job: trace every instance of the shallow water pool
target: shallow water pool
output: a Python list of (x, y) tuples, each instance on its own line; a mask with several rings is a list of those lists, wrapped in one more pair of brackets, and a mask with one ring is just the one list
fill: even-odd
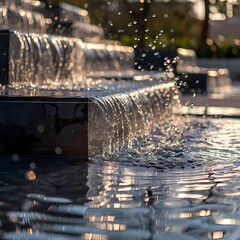
[(0, 168), (0, 239), (100, 239), (171, 239), (240, 239), (240, 120), (236, 119), (181, 118), (181, 124), (168, 123), (164, 128), (154, 130), (151, 136), (138, 139), (132, 149), (127, 150), (104, 159), (99, 157), (93, 158), (92, 162), (57, 160), (21, 159), (16, 155), (11, 158), (2, 158)]

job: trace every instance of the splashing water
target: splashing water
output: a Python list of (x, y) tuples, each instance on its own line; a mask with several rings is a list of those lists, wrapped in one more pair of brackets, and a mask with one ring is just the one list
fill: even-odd
[(144, 82), (126, 83), (116, 90), (109, 91), (108, 94), (93, 99), (93, 104), (89, 104), (89, 147), (89, 151), (92, 157), (99, 154), (106, 157), (116, 151), (117, 152), (123, 148), (129, 149), (132, 147), (134, 137), (139, 136), (145, 136), (162, 124), (173, 114), (174, 108), (178, 108), (180, 105), (178, 91), (175, 87), (173, 82), (167, 81), (160, 84), (157, 80), (149, 82)]

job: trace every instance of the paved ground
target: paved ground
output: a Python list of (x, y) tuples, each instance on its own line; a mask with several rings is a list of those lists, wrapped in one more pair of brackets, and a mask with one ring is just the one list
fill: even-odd
[(194, 97), (190, 95), (184, 95), (186, 96), (182, 96), (182, 104), (187, 106), (191, 106), (189, 105), (193, 104), (193, 106), (198, 106), (217, 107), (229, 107), (240, 108), (240, 96), (221, 96), (202, 95), (198, 95), (195, 97)]
[(233, 117), (240, 117), (240, 84), (238, 83), (233, 83), (232, 91), (228, 94), (208, 94), (202, 95), (204, 94), (199, 94), (195, 96), (191, 95), (182, 95), (181, 100), (184, 107), (183, 112), (187, 114), (192, 114), (196, 115), (200, 114), (200, 115), (204, 114), (209, 115), (217, 115)]

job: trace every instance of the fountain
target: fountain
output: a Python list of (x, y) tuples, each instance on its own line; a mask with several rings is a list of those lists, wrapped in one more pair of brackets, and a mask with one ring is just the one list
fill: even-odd
[[(33, 8), (46, 20), (46, 25), (38, 22), (32, 29), (31, 22), (22, 17), (18, 25), (5, 23), (0, 34), (0, 69), (1, 73), (0, 100), (0, 155), (1, 159), (0, 176), (0, 239), (39, 239), (70, 240), (83, 239), (87, 240), (120, 239), (239, 239), (240, 177), (240, 144), (238, 131), (240, 127), (240, 119), (229, 119), (206, 117), (213, 109), (204, 108), (202, 116), (198, 118), (173, 114), (176, 108), (182, 110), (179, 106), (179, 92), (174, 82), (161, 72), (141, 71), (134, 71), (133, 49), (106, 41), (100, 36), (91, 41), (84, 37), (76, 38), (65, 31), (59, 31), (55, 34), (49, 34), (52, 19), (48, 16), (42, 16), (42, 8), (31, 4), (31, 0), (0, 1), (10, 14), (25, 9), (35, 16)], [(76, 18), (83, 24), (90, 24), (85, 11), (85, 18)], [(73, 9), (65, 6), (66, 16), (72, 16)], [(37, 32), (37, 26), (43, 26), (43, 32)], [(193, 110), (191, 102), (187, 108)], [(81, 161), (68, 161), (73, 158)]]
[[(10, 1), (6, 1), (1, 8), (2, 17), (0, 37), (0, 70), (1, 74), (0, 105), (0, 154), (27, 156), (37, 156), (69, 158), (87, 158), (97, 155), (102, 155), (106, 156), (125, 147), (130, 148), (134, 137), (147, 134), (173, 114), (174, 109), (179, 107), (179, 94), (174, 82), (162, 73), (143, 72), (134, 70), (134, 60), (133, 49), (102, 40), (102, 31), (93, 31), (83, 33), (82, 28), (89, 29), (90, 24), (86, 11), (77, 11), (77, 9), (66, 4), (60, 5), (59, 18), (60, 24), (63, 18), (75, 25), (74, 30), (64, 36), (64, 32), (58, 31), (62, 36), (49, 34), (53, 28), (46, 25), (50, 23), (56, 26), (48, 17), (44, 18), (41, 13), (28, 12), (31, 7), (25, 9), (25, 3), (31, 4), (31, 1)], [(18, 23), (10, 21), (12, 14), (19, 17)], [(94, 42), (86, 42), (93, 32), (96, 37)]]

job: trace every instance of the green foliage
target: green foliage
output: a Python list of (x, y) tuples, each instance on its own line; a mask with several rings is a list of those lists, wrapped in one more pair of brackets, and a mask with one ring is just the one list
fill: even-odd
[(236, 39), (227, 39), (220, 42), (218, 42), (208, 39), (207, 43), (208, 44), (204, 46), (200, 46), (197, 48), (195, 50), (198, 56), (198, 57), (215, 58), (240, 58), (240, 41)]
[[(155, 37), (151, 37), (150, 35), (146, 41), (147, 43), (147, 48), (158, 49), (175, 50), (179, 47), (183, 48), (192, 49), (196, 52), (197, 56), (201, 58), (240, 58), (240, 40), (228, 39), (218, 43), (212, 40), (208, 39), (208, 44), (204, 45), (199, 44), (197, 39), (193, 37), (177, 37), (175, 38), (167, 34), (163, 34), (157, 41)], [(120, 36), (119, 41), (124, 45), (132, 46), (137, 48), (137, 40), (136, 42), (137, 35), (131, 36), (133, 35), (124, 34)]]
[[(145, 44), (147, 48), (158, 49), (175, 49), (179, 47), (194, 49), (199, 57), (218, 58), (226, 57), (233, 58), (240, 57), (240, 42), (229, 39), (219, 42), (215, 42), (209, 39), (208, 44), (203, 45), (199, 42), (199, 38), (202, 26), (201, 21), (196, 19), (190, 14), (192, 7), (192, 3), (188, 2), (172, 1), (161, 1), (163, 2), (152, 1), (152, 5), (146, 23), (147, 31), (145, 35)], [(138, 47), (139, 36), (137, 34), (137, 25), (122, 0), (50, 0), (54, 3), (62, 1), (76, 5), (89, 11), (92, 23), (99, 24), (103, 26), (107, 37), (112, 40), (118, 40), (124, 45)], [(215, 4), (215, 10), (222, 13), (226, 13), (226, 0), (211, 0), (211, 4)]]

